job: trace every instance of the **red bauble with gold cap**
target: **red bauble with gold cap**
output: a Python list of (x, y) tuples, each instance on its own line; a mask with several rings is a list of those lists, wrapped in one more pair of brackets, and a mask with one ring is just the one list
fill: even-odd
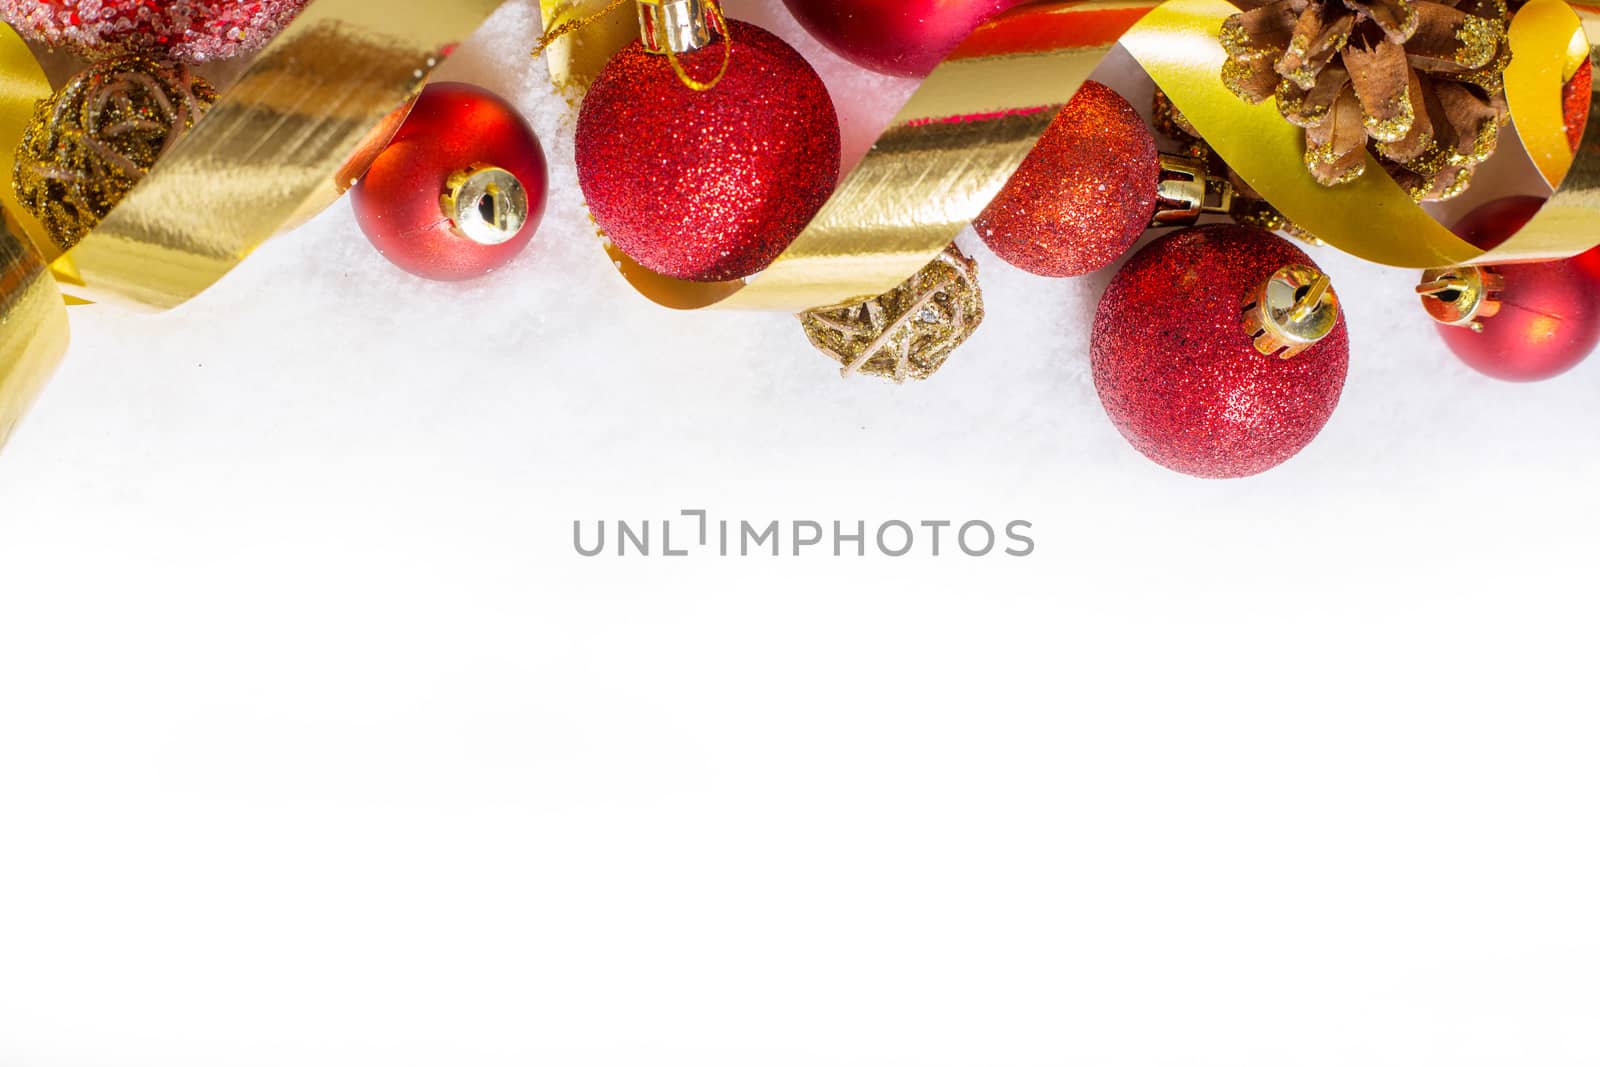
[(1103, 297), (1094, 320), (1091, 349), (1095, 385), (1109, 416), (1127, 440), (1150, 459), (1178, 472), (1205, 478), (1242, 478), (1274, 468), (1303, 450), (1327, 424), (1342, 394), (1348, 366), (1348, 333), (1327, 276), (1294, 245), (1266, 231), (1237, 225), (1223, 225), (1175, 232), (1143, 248), (1119, 273)]
[[(1462, 361), (1482, 374), (1508, 382), (1532, 382), (1555, 377), (1577, 366), (1600, 344), (1600, 249), (1568, 259), (1427, 271), (1418, 287), (1425, 308), (1436, 321), (1442, 339)], [(1514, 235), (1544, 204), (1538, 197), (1510, 197), (1488, 203), (1473, 210), (1453, 228), (1458, 235), (1482, 248), (1493, 248)]]
[(461, 83), (437, 83), (427, 87), (391, 142), (351, 192), (353, 208), (364, 234), (385, 257), (404, 270), (435, 281), (470, 280), (506, 265), (530, 243), (542, 219), (548, 196), (548, 170), (542, 147), (528, 124), (509, 103), (487, 90)]
[(756, 25), (728, 19), (726, 37), (718, 31), (721, 18), (695, 0), (642, 4), (646, 33), (654, 34), (652, 19), (665, 19), (651, 48), (637, 41), (614, 56), (589, 89), (579, 115), (575, 143), (579, 182), (593, 216), (616, 247), (650, 270), (681, 280), (713, 283), (741, 279), (764, 269), (791, 244), (834, 191), (842, 161), (838, 115), (822, 79), (792, 47)]
[(904, 77), (923, 78), (977, 27), (1023, 0), (784, 0), (786, 7), (807, 30), (835, 52), (868, 69)]

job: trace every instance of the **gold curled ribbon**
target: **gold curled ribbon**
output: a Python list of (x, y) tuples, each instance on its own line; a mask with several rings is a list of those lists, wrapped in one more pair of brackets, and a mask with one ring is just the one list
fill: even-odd
[[(0, 442), (27, 406), (67, 347), (62, 291), (81, 300), (118, 302), (153, 311), (176, 307), (216, 284), (269, 237), (314, 215), (340, 197), (388, 142), (447, 47), (471, 34), (502, 0), (314, 0), (249, 66), (198, 124), (70, 254), (60, 256), (12, 196), (9, 165), (0, 176), (0, 202), (6, 237), (0, 251)], [(0, 134), (11, 160), (36, 103), (52, 90), (32, 53), (11, 28), (0, 25)]]
[(1522, 60), (1509, 66), (1504, 75), (1505, 94), (1524, 148), (1551, 188), (1558, 188), (1572, 163), (1574, 154), (1564, 125), (1563, 90), (1571, 61), (1565, 50), (1558, 53), (1549, 43), (1564, 39), (1570, 43), (1575, 34), (1582, 38), (1582, 23), (1574, 9), (1559, 0), (1532, 0), (1520, 10), (1510, 26), (1509, 39), (1512, 55)]
[(69, 335), (66, 306), (42, 255), (15, 224), (13, 217), (6, 213), (0, 233), (0, 446), (3, 446), (66, 352)]
[[(36, 241), (42, 231), (17, 204), (8, 175), (0, 175), (0, 447), (5, 442), (55, 369), (67, 348), (69, 333), (65, 304)], [(51, 84), (30, 50), (10, 27), (0, 24), (0, 142), (16, 146), (32, 114), (34, 100), (51, 93)]]
[[(1114, 0), (1053, 0), (1014, 8), (979, 29), (933, 72), (795, 243), (767, 270), (747, 282), (704, 284), (675, 281), (647, 270), (607, 243), (608, 253), (637, 291), (665, 307), (802, 311), (891, 290), (933, 260), (996, 196), (1058, 112), (1115, 46), (1120, 44), (1239, 175), (1295, 225), (1341, 250), (1380, 264), (1413, 268), (1568, 256), (1600, 243), (1600, 122), (1590, 122), (1575, 157), (1568, 151), (1560, 101), (1577, 31), (1600, 28), (1595, 11), (1554, 0), (1529, 0), (1512, 23), (1516, 50), (1506, 76), (1515, 126), (1555, 190), (1539, 214), (1513, 239), (1490, 251), (1463, 241), (1417, 204), (1377, 165), (1351, 184), (1329, 189), (1316, 183), (1304, 166), (1302, 134), (1268, 102), (1252, 105), (1233, 96), (1220, 77), (1224, 55), (1218, 36), (1223, 20), (1237, 9), (1225, 0), (1166, 0), (1158, 5)], [(555, 84), (576, 98), (614, 52), (634, 39), (636, 30), (622, 11), (575, 34), (547, 55)], [(541, 0), (546, 26), (593, 12), (605, 0)]]

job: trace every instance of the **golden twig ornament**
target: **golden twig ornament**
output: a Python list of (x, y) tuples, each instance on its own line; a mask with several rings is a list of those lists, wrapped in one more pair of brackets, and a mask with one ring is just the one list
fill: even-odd
[(144, 178), (162, 155), (203, 116), (218, 98), (212, 86), (179, 63), (137, 55), (124, 55), (101, 61), (73, 77), (49, 99), (39, 102), (17, 152), (13, 174), (18, 201), (39, 220), (59, 249), (71, 249), (92, 229)]
[(953, 244), (904, 284), (875, 298), (810, 310), (799, 317), (812, 345), (842, 364), (842, 377), (861, 373), (903, 382), (910, 378), (924, 380), (935, 374), (955, 350), (969, 339), (984, 319), (984, 305), (975, 262)]

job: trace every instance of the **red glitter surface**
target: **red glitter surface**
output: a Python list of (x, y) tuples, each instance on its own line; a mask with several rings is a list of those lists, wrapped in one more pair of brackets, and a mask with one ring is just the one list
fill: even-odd
[[(839, 121), (827, 89), (806, 61), (783, 41), (754, 25), (730, 19), (733, 55), (727, 75), (713, 90), (701, 92), (685, 87), (664, 56), (650, 55), (636, 42), (616, 55), (589, 89), (575, 131), (579, 181), (591, 211), (613, 244), (645, 266), (667, 276), (696, 281), (726, 281), (745, 277), (766, 267), (792, 242), (831, 194), (838, 180), (841, 158)], [(723, 59), (721, 42), (680, 58), (689, 75), (702, 83), (713, 79)]]
[(186, 62), (204, 63), (261, 49), (303, 8), (307, 0), (0, 0), (0, 17), (28, 39), (89, 54), (129, 50), (152, 50)]
[(1062, 111), (1001, 193), (975, 224), (977, 232), (994, 252), (1018, 268), (1040, 276), (1067, 277), (1089, 273), (1110, 265), (1131, 247), (1148, 226), (1155, 211), (1160, 168), (1155, 140), (1136, 111), (1121, 96), (1098, 82), (1087, 81)]
[[(1502, 275), (1505, 291), (1499, 313), (1481, 321), (1481, 332), (1457, 326), (1437, 326), (1448, 347), (1470, 367), (1488, 376), (1507, 381), (1524, 382), (1544, 380), (1566, 372), (1584, 360), (1600, 341), (1600, 248), (1566, 260), (1498, 265), (1492, 268)], [(1457, 224), (1454, 232), (1481, 247), (1492, 248), (1514, 235), (1544, 204), (1538, 197), (1513, 197), (1494, 201), (1474, 209)]]
[(1117, 275), (1099, 305), (1093, 327), (1091, 353), (1095, 386), (1112, 421), (1133, 446), (1152, 460), (1178, 472), (1206, 478), (1234, 478), (1258, 474), (1287, 461), (1308, 445), (1329, 421), (1342, 393), (1348, 366), (1348, 334), (1343, 317), (1330, 335), (1290, 360), (1262, 355), (1253, 347), (1241, 323), (1242, 308), (1258, 285), (1285, 265), (1312, 263), (1295, 245), (1265, 231), (1231, 224), (1176, 232), (1145, 247)]
[(1593, 72), (1592, 63), (1586, 62), (1580, 65), (1574, 76), (1565, 86), (1563, 92), (1563, 103), (1564, 121), (1572, 151), (1577, 151), (1587, 124), (1591, 105)]

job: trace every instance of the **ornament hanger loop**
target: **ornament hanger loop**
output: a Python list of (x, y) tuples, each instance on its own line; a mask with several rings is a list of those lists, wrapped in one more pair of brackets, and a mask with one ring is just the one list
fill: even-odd
[[(640, 0), (639, 8), (646, 49), (664, 53), (680, 81), (694, 92), (705, 92), (714, 89), (726, 76), (731, 65), (733, 42), (728, 24), (716, 0)], [(717, 74), (708, 82), (700, 82), (685, 71), (679, 58), (680, 52), (694, 51), (711, 43), (706, 31), (707, 21), (714, 22), (721, 39), (723, 58)], [(668, 32), (652, 39), (652, 14)], [(680, 48), (672, 33), (675, 28), (685, 31), (687, 48)]]
[[(678, 79), (688, 88), (697, 92), (706, 92), (716, 88), (731, 68), (733, 43), (730, 28), (717, 0), (635, 0), (638, 6), (642, 44), (648, 52), (665, 55)], [(601, 8), (586, 15), (568, 19), (550, 27), (540, 37), (532, 51), (533, 58), (538, 59), (556, 42), (605, 18), (629, 1), (612, 0)], [(721, 39), (724, 56), (718, 73), (708, 82), (697, 81), (683, 66), (678, 55), (697, 51), (713, 42), (709, 27), (714, 24)]]

